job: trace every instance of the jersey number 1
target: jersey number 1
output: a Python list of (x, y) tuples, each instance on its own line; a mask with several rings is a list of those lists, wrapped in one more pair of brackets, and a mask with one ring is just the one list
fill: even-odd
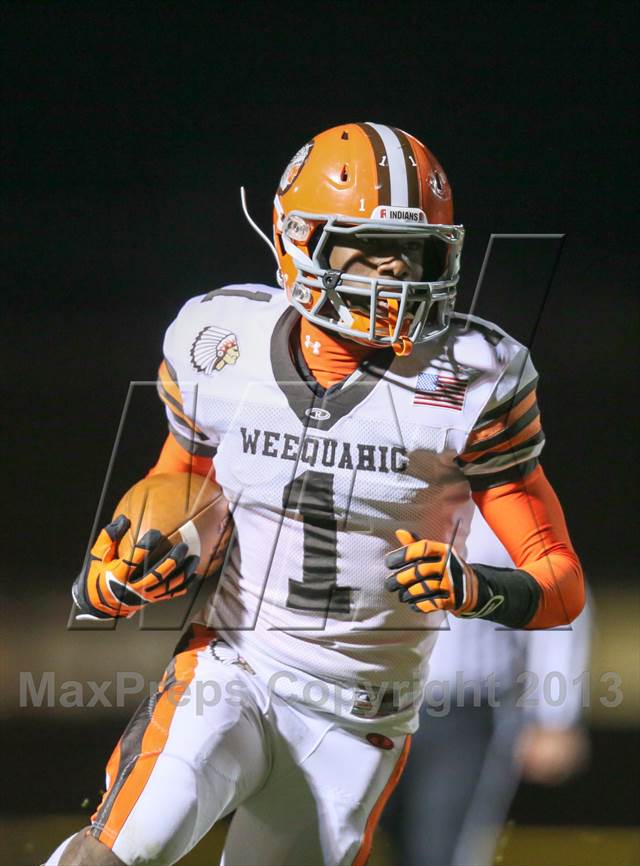
[(337, 525), (334, 502), (334, 474), (308, 470), (284, 487), (283, 504), (284, 509), (297, 509), (303, 518), (304, 539), (303, 544), (303, 582), (290, 579), (286, 607), (329, 615), (350, 613), (352, 588), (337, 586)]

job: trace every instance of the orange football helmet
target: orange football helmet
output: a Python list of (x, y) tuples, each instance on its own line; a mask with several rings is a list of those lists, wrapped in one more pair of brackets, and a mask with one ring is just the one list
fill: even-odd
[[(316, 136), (295, 154), (283, 174), (274, 201), (274, 241), (279, 266), (278, 281), (294, 307), (311, 322), (344, 336), (381, 347), (392, 346), (397, 354), (409, 354), (414, 343), (432, 339), (446, 331), (455, 301), (464, 233), (462, 226), (453, 224), (452, 192), (443, 169), (425, 145), (412, 136), (393, 127), (372, 123), (355, 123), (338, 126)], [(420, 282), (346, 274), (329, 267), (329, 252), (336, 239), (354, 235), (360, 242), (372, 239), (423, 240), (424, 247), (423, 273)]]

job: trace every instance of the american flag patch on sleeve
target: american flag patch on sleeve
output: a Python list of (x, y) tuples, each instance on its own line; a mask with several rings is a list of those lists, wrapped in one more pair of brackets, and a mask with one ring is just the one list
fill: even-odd
[(460, 379), (453, 375), (441, 373), (424, 372), (418, 376), (413, 401), (413, 405), (428, 405), (462, 411), (466, 391), (469, 383), (467, 379)]

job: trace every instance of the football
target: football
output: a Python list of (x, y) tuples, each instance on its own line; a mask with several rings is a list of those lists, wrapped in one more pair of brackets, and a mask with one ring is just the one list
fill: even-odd
[(156, 562), (174, 545), (180, 542), (188, 543), (190, 555), (197, 555), (199, 559), (197, 574), (202, 577), (214, 574), (221, 567), (232, 530), (232, 522), (227, 503), (221, 488), (212, 478), (186, 473), (162, 473), (143, 478), (132, 487), (122, 498), (114, 512), (114, 517), (124, 513), (132, 523), (119, 545), (119, 556), (128, 558), (136, 541), (151, 529), (159, 530), (164, 537), (150, 555), (150, 562)]

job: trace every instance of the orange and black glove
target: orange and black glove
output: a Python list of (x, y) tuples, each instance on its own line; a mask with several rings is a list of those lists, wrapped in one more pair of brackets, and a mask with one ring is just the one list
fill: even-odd
[(503, 598), (494, 594), (488, 583), (447, 544), (430, 540), (420, 540), (407, 530), (396, 530), (396, 536), (402, 547), (391, 552), (385, 558), (385, 565), (392, 572), (385, 582), (386, 589), (392, 592), (398, 592), (400, 601), (409, 605), (417, 612), (428, 613), (436, 611), (450, 611), (458, 617), (486, 617), (503, 603)]
[(101, 531), (91, 550), (87, 564), (73, 584), (72, 593), (75, 602), (80, 611), (76, 619), (106, 619), (131, 616), (148, 604), (183, 595), (194, 578), (198, 562), (198, 556), (188, 556), (188, 546), (184, 543), (177, 544), (156, 563), (150, 564), (150, 553), (158, 547), (163, 535), (155, 530), (149, 530), (134, 546), (130, 559), (118, 558), (118, 545), (129, 528), (130, 522), (125, 515), (121, 515)]

